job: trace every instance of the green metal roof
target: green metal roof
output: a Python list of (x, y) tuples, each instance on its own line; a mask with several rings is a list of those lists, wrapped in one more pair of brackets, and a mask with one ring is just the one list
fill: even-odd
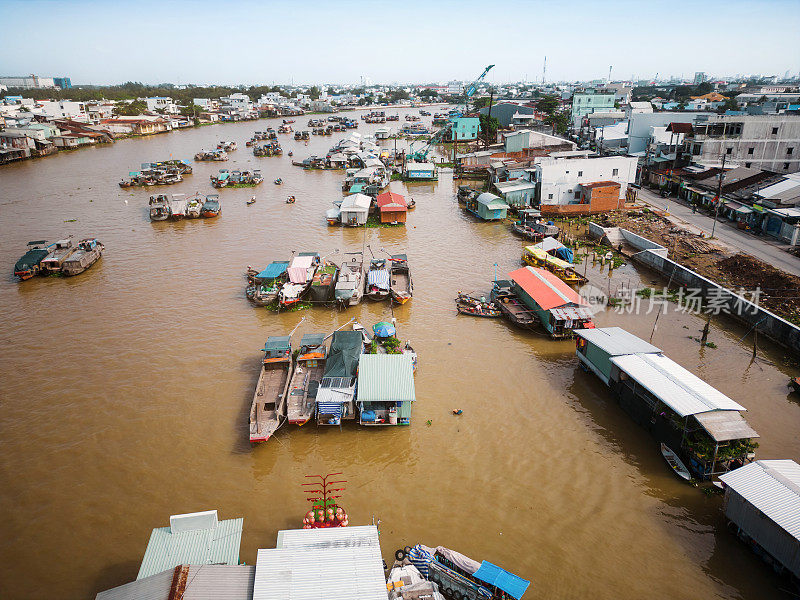
[(237, 565), (239, 561), (239, 554), (243, 525), (243, 518), (218, 521), (215, 527), (172, 533), (171, 527), (155, 528), (152, 532), (137, 578), (141, 579), (184, 564), (198, 565), (217, 564)]
[(407, 354), (366, 354), (361, 356), (358, 371), (358, 378), (357, 401), (362, 402), (399, 402), (416, 400), (413, 374), (412, 357)]

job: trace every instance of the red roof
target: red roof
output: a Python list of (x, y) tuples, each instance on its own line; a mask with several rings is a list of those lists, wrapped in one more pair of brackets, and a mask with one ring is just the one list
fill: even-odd
[(403, 195), (391, 192), (385, 192), (378, 195), (376, 199), (379, 209), (383, 212), (403, 212), (407, 210), (407, 204)]
[(576, 292), (554, 274), (546, 270), (528, 266), (516, 270), (508, 274), (508, 277), (516, 283), (545, 311), (571, 303), (581, 306), (588, 306), (587, 302), (580, 297)]
[(617, 188), (621, 187), (620, 183), (612, 181), (600, 181), (596, 182), (588, 183), (584, 184), (580, 184), (582, 188), (589, 189), (600, 187), (617, 187)]

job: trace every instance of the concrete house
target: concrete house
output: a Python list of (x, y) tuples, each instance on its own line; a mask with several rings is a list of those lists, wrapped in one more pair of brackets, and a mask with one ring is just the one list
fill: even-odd
[(477, 139), (480, 131), (480, 119), (476, 117), (460, 117), (453, 122), (451, 133), (451, 139), (454, 141), (473, 141)]
[(595, 112), (603, 112), (615, 110), (615, 93), (603, 93), (590, 88), (585, 91), (573, 94), (572, 111), (572, 125), (573, 129), (579, 129), (582, 125), (585, 116)]

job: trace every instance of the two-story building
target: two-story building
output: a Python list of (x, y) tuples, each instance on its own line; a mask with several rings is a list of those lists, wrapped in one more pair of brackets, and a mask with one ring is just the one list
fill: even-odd
[(585, 116), (598, 111), (603, 112), (614, 110), (615, 106), (615, 93), (603, 93), (591, 88), (589, 88), (583, 92), (577, 92), (573, 95), (572, 108), (572, 125), (573, 129), (579, 129), (582, 125)]

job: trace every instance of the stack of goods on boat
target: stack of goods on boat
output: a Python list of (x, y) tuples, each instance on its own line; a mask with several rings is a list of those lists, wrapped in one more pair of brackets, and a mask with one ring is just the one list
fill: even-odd
[(457, 198), (460, 203), (465, 203), (469, 200), (474, 200), (478, 196), (480, 192), (468, 186), (464, 185), (459, 185), (457, 193)]
[(171, 220), (176, 221), (185, 219), (207, 218), (212, 218), (221, 214), (221, 203), (218, 194), (204, 195), (198, 193), (187, 199), (184, 194), (174, 194), (170, 197), (164, 194), (151, 196), (149, 202), (149, 213), (151, 221), (160, 221)]
[(343, 308), (350, 306), (354, 306), (360, 303), (364, 292), (364, 276), (363, 253), (359, 252), (347, 253), (347, 257), (340, 267), (339, 277), (336, 283), (335, 290), (335, 299), (338, 305)]
[(213, 187), (217, 188), (232, 187), (253, 187), (262, 183), (264, 179), (260, 170), (257, 169), (252, 171), (248, 170), (241, 171), (237, 170), (220, 169), (218, 175), (211, 175), (210, 179)]
[(295, 132), (294, 138), (296, 141), (303, 140), (308, 140), (310, 139), (310, 135), (309, 131), (305, 130), (301, 131), (299, 131)]
[(536, 241), (540, 241), (546, 238), (557, 238), (559, 234), (559, 228), (550, 221), (544, 221), (541, 217), (541, 213), (536, 209), (523, 209), (518, 211), (519, 219), (511, 225), (513, 231), (527, 239)]
[[(176, 166), (165, 165), (163, 166), (148, 166), (153, 163), (146, 163), (140, 171), (129, 173), (129, 179), (120, 181), (119, 186), (124, 188), (131, 187), (140, 187), (158, 185), (169, 185), (178, 183), (183, 180), (183, 173), (182, 169)], [(191, 173), (190, 169), (187, 173)]]
[(231, 152), (237, 150), (237, 145), (235, 141), (229, 141), (231, 142), (224, 141), (220, 141), (217, 145), (216, 149), (226, 152)]
[(278, 127), (277, 133), (281, 134), (286, 133), (291, 133), (293, 132), (293, 128), (289, 125), (287, 124), (283, 124)]
[(280, 143), (276, 141), (269, 141), (271, 142), (260, 143), (253, 146), (253, 154), (257, 157), (264, 157), (281, 156), (283, 152)]
[(218, 194), (209, 194), (206, 195), (202, 205), (201, 216), (205, 218), (213, 218), (219, 216), (221, 213), (221, 203)]
[(98, 261), (101, 257), (105, 246), (94, 238), (87, 238), (80, 241), (77, 245), (73, 245), (71, 239), (64, 239), (48, 245), (46, 240), (32, 241), (27, 244), (27, 251), (15, 264), (14, 274), (21, 281), (27, 280), (38, 274), (46, 275), (57, 274), (72, 276), (82, 273)]
[(496, 318), (502, 315), (501, 311), (494, 302), (488, 301), (484, 296), (478, 297), (459, 292), (455, 300), (457, 312), (463, 314), (486, 318)]
[(309, 298), (311, 302), (320, 303), (326, 303), (332, 300), (335, 286), (339, 272), (339, 267), (332, 262), (322, 259), (314, 274), (310, 289)]
[(289, 261), (274, 261), (259, 273), (249, 268), (248, 269), (248, 285), (246, 289), (246, 295), (252, 302), (258, 306), (266, 306), (277, 302), (279, 291), (288, 278), (287, 270), (289, 266)]
[(186, 200), (185, 218), (195, 219), (201, 216), (204, 199), (199, 193)]
[(194, 160), (199, 161), (228, 161), (228, 155), (226, 151), (219, 149), (214, 149), (216, 150), (206, 151), (201, 150), (194, 156)]
[(289, 383), (292, 364), (291, 336), (270, 336), (265, 344), (259, 377), (252, 403), (249, 420), (249, 437), (251, 442), (263, 442), (268, 440), (285, 421), (286, 407), (286, 394)]
[(287, 270), (288, 274), (288, 282), (284, 284), (279, 292), (278, 298), (280, 307), (288, 307), (299, 303), (308, 292), (314, 279), (315, 274), (320, 262), (320, 258), (318, 253), (301, 253), (293, 259)]

